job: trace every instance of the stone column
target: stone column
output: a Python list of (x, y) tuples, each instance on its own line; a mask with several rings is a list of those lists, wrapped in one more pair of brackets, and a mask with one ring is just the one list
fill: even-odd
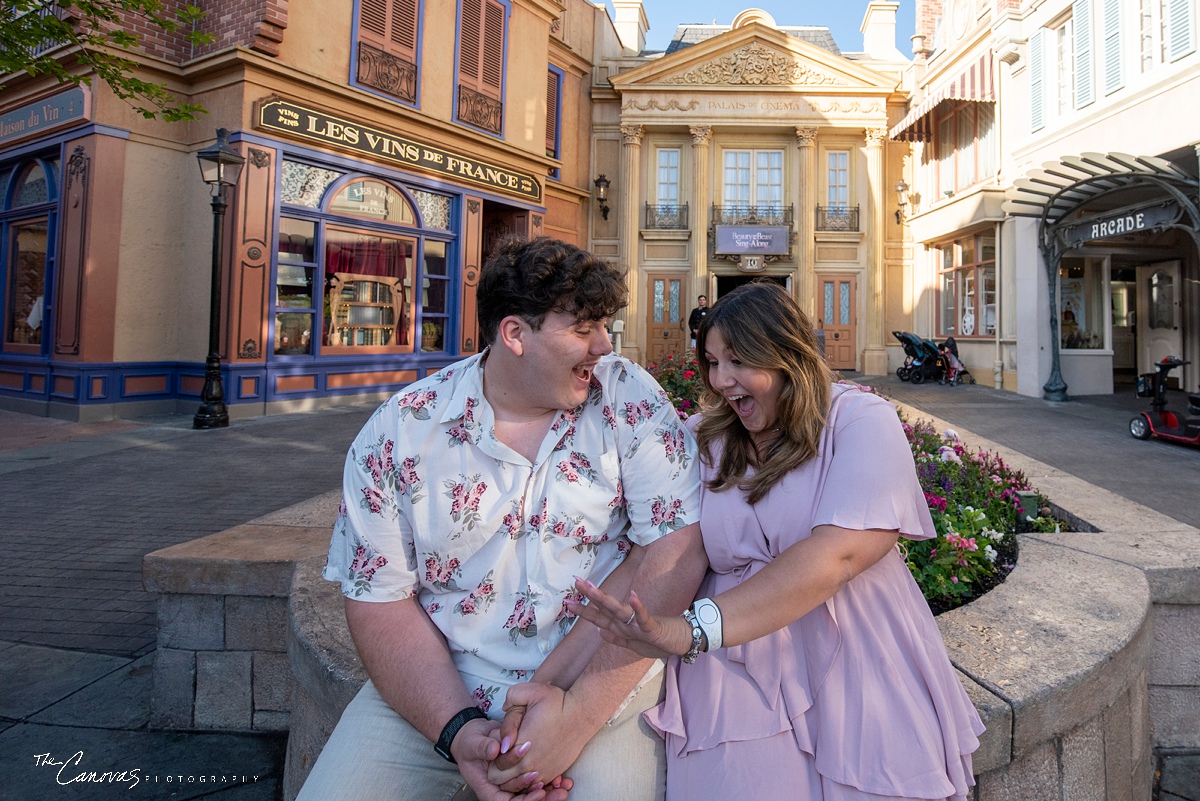
[[(694, 304), (695, 296), (709, 293), (708, 266), (708, 217), (711, 200), (709, 183), (711, 126), (689, 126), (693, 141), (691, 155), (693, 187), (689, 207), (689, 226), (691, 230), (691, 262), (692, 266), (691, 289), (686, 305), (689, 310)], [(710, 297), (710, 303), (716, 300)]]
[(887, 373), (887, 356), (884, 347), (884, 298), (885, 280), (884, 257), (884, 175), (883, 150), (887, 135), (887, 129), (882, 127), (865, 129), (868, 187), (865, 221), (867, 265), (866, 276), (866, 345), (862, 351), (861, 368), (866, 375), (881, 375)]
[(818, 128), (797, 126), (795, 130), (798, 153), (798, 188), (796, 196), (797, 210), (796, 228), (798, 240), (795, 296), (803, 309), (814, 319), (816, 311), (815, 286), (815, 209), (819, 184), (815, 144)]
[(639, 362), (645, 351), (645, 334), (643, 322), (644, 312), (640, 303), (644, 280), (639, 268), (639, 215), (642, 205), (642, 193), (640, 189), (640, 168), (641, 146), (644, 130), (641, 125), (621, 125), (623, 144), (620, 159), (620, 179), (612, 196), (619, 216), (618, 234), (619, 238), (619, 251), (623, 268), (627, 271), (626, 279), (629, 289), (629, 303), (625, 313), (625, 338), (624, 355)]

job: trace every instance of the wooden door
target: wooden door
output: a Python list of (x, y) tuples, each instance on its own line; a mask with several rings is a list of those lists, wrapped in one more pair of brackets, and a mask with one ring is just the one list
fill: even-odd
[(825, 331), (825, 354), (830, 367), (836, 370), (856, 370), (856, 317), (856, 275), (820, 275), (819, 280), (819, 303), (818, 326)]
[(647, 343), (646, 350), (647, 364), (654, 364), (671, 354), (681, 355), (685, 352), (684, 295), (683, 276), (667, 274), (648, 274), (648, 300), (646, 316)]
[[(1137, 305), (1136, 326), (1138, 343), (1138, 373), (1151, 372), (1154, 364), (1167, 356), (1182, 356), (1180, 261), (1176, 260), (1137, 266), (1136, 270), (1137, 280)], [(1180, 380), (1177, 373), (1173, 378)]]

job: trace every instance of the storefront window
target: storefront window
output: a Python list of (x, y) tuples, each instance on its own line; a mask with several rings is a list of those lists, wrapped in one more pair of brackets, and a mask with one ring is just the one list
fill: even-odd
[(1064, 349), (1100, 349), (1106, 346), (1104, 331), (1108, 327), (1104, 316), (1106, 291), (1103, 259), (1069, 257), (1061, 259), (1059, 274), (1060, 347)]
[(941, 247), (942, 276), (940, 294), (941, 317), (939, 331), (941, 336), (994, 336), (996, 329), (996, 299), (995, 238), (990, 235), (976, 235), (961, 239)]
[(16, 191), (13, 202), (13, 208), (17, 208), (47, 202), (49, 198), (49, 190), (45, 171), (41, 164), (35, 162), (29, 166), (21, 179)]
[(443, 242), (427, 242), (425, 248), (422, 300), (421, 350), (426, 353), (446, 350), (445, 334), (448, 316), (449, 267), (447, 257), (447, 245)]
[(416, 242), (413, 238), (381, 235), (370, 232), (326, 227), (325, 252), (326, 317), (329, 321), (323, 345), (333, 348), (387, 347), (411, 351), (413, 346), (414, 307), (413, 288)]
[(311, 208), (318, 208), (325, 191), (331, 184), (343, 175), (343, 173), (285, 160), (283, 166), (281, 199), (283, 203), (305, 206)]
[(12, 224), (9, 229), (8, 253), (10, 269), (7, 295), (8, 299), (5, 330), (5, 343), (15, 345), (40, 345), (43, 340), (44, 295), (47, 257), (48, 231), (47, 221), (43, 220)]
[(421, 213), (423, 223), (427, 227), (449, 230), (451, 226), (451, 202), (449, 197), (418, 190), (412, 192), (416, 204)]

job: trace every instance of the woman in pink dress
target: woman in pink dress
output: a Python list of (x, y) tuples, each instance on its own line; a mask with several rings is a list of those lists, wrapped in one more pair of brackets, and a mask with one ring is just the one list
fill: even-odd
[(664, 703), (647, 713), (647, 720), (666, 739), (668, 759), (667, 801), (738, 798), (837, 801), (888, 799), (965, 799), (974, 782), (970, 757), (984, 728), (948, 659), (936, 622), (896, 547), (899, 538), (926, 539), (936, 535), (900, 422), (891, 403), (849, 385), (834, 384), (808, 320), (787, 292), (775, 284), (754, 283), (735, 290), (716, 303), (698, 332), (699, 364), (707, 395), (703, 414), (687, 422), (699, 442), (704, 486), (700, 522), (711, 569), (693, 606), (680, 618), (650, 616), (634, 593), (622, 601), (581, 580), (576, 586), (591, 602), (571, 610), (600, 627), (604, 638), (647, 656), (671, 656)]

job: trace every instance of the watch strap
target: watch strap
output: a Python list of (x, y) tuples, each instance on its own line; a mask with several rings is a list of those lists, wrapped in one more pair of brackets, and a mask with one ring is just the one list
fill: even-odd
[(436, 753), (451, 763), (456, 763), (450, 749), (453, 741), (461, 729), (469, 722), (476, 719), (486, 719), (487, 715), (475, 706), (470, 706), (456, 713), (447, 723), (442, 730), (438, 740), (433, 747)]
[(692, 644), (690, 650), (682, 656), (682, 662), (689, 664), (694, 664), (703, 643), (704, 632), (700, 626), (692, 609), (690, 608), (681, 613), (683, 617), (692, 629)]

